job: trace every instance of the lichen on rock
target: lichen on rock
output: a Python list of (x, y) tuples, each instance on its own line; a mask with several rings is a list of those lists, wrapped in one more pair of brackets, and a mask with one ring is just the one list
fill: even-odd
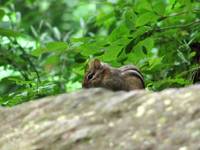
[(0, 135), (0, 150), (46, 150), (87, 150), (120, 149), (127, 150), (168, 149), (191, 150), (200, 149), (200, 92), (200, 84), (188, 87), (179, 89), (167, 89), (160, 92), (152, 92), (143, 90), (128, 92), (113, 92), (102, 89), (96, 89), (82, 90), (72, 93), (49, 97), (34, 101), (29, 102), (10, 108), (0, 108), (0, 116), (1, 122)]

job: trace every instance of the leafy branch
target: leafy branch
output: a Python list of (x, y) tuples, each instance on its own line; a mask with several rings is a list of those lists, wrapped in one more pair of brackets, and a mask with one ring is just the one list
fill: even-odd
[[(176, 13), (175, 13), (165, 16), (161, 16), (158, 20), (158, 21), (162, 21), (169, 18), (178, 16), (183, 15), (188, 13), (188, 11), (184, 11)], [(196, 13), (200, 12), (200, 10), (198, 9), (194, 9), (190, 12), (195, 13)]]
[(140, 41), (145, 39), (146, 38), (151, 36), (155, 33), (159, 32), (163, 32), (167, 30), (181, 28), (187, 28), (194, 25), (199, 24), (200, 24), (200, 19), (197, 19), (196, 21), (186, 24), (176, 25), (165, 27), (159, 28), (161, 27), (155, 27), (147, 31), (140, 36), (135, 39), (131, 40), (127, 45), (125, 49), (126, 54), (127, 53), (130, 53), (134, 45), (135, 45)]
[(161, 28), (152, 29), (153, 32), (161, 32), (167, 30), (179, 28), (187, 28), (196, 24), (200, 24), (200, 19), (199, 19), (195, 21), (184, 25), (175, 25)]

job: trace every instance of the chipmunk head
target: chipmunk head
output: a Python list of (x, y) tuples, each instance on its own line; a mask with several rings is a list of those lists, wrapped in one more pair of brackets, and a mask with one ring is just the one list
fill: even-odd
[(84, 78), (82, 85), (84, 88), (97, 87), (101, 87), (102, 85), (102, 81), (104, 77), (107, 70), (107, 69), (104, 64), (99, 61), (101, 60), (95, 59), (93, 60), (89, 63), (89, 64), (86, 72)]

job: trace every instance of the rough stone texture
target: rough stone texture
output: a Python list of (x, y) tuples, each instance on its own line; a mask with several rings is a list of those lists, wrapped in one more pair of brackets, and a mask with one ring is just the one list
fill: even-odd
[(0, 131), (0, 150), (157, 150), (200, 150), (200, 85), (179, 89), (169, 89), (159, 92), (142, 91), (126, 92), (113, 92), (100, 89), (81, 90), (75, 93), (59, 95), (54, 97), (49, 97), (34, 101), (29, 102), (10, 108), (0, 108), (0, 118), (1, 122)]

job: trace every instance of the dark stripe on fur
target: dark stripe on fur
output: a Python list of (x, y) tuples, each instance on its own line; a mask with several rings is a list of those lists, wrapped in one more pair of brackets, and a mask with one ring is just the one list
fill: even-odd
[(128, 69), (124, 69), (123, 72), (130, 71), (128, 73), (139, 78), (140, 79), (142, 83), (144, 88), (145, 88), (145, 85), (143, 76), (139, 70), (135, 68), (126, 68)]

